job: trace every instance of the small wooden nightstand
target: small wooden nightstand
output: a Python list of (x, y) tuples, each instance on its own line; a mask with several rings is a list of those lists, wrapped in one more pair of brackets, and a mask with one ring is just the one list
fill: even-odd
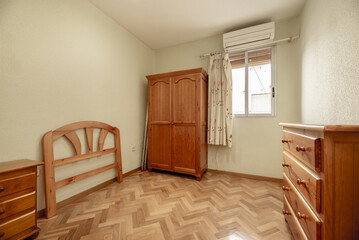
[(20, 160), (5, 162), (0, 162), (0, 239), (23, 239), (31, 236), (35, 239), (40, 229), (37, 226), (37, 166), (44, 164), (38, 161), (24, 159)]

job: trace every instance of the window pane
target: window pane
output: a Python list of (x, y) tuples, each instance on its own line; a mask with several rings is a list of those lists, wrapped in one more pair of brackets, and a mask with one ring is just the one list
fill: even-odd
[(264, 50), (254, 51), (248, 53), (248, 114), (270, 114), (271, 112), (271, 74), (271, 49), (266, 49)]
[(232, 90), (233, 91), (232, 96), (232, 108), (233, 114), (245, 114), (245, 69), (246, 68), (242, 67), (241, 68), (237, 68), (232, 70), (232, 79), (233, 83)]

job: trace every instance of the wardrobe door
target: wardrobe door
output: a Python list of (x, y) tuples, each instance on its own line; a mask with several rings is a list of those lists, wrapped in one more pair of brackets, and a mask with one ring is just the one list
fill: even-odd
[(148, 91), (149, 117), (148, 160), (148, 169), (155, 168), (170, 170), (171, 168), (171, 97), (171, 86), (169, 78), (162, 78), (162, 79), (149, 80)]
[(196, 109), (196, 81), (199, 75), (186, 75), (184, 76), (174, 77), (172, 81), (172, 120), (172, 157), (173, 169), (177, 172), (189, 173), (193, 174), (196, 173), (196, 116), (197, 118)]

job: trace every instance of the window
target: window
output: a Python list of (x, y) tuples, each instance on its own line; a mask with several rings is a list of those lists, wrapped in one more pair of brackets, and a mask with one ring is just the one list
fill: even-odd
[(252, 116), (275, 116), (275, 83), (274, 52), (274, 47), (264, 48), (266, 49), (253, 50), (231, 55), (230, 57), (232, 68), (233, 89), (232, 100), (233, 115), (241, 117)]

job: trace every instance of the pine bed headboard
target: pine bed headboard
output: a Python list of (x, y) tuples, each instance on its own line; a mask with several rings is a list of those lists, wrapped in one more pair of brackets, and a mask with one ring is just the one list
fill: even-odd
[[(119, 129), (104, 123), (95, 121), (82, 121), (69, 124), (52, 131), (47, 132), (43, 137), (43, 151), (45, 182), (46, 215), (47, 219), (57, 214), (56, 213), (56, 189), (94, 175), (116, 167), (118, 175), (117, 180), (118, 182), (122, 182), (122, 166), (121, 157), (120, 134)], [(55, 167), (83, 160), (108, 154), (110, 153), (115, 153), (116, 162), (78, 175), (55, 182)], [(63, 136), (65, 136), (70, 142), (74, 148), (76, 155), (74, 156), (55, 160), (54, 157), (53, 142)], [(80, 129), (85, 129), (88, 149), (88, 153), (81, 154), (81, 143), (79, 137), (75, 131)], [(104, 149), (104, 143), (108, 132), (113, 133), (115, 138), (115, 147), (106, 149)], [(98, 149), (100, 150), (94, 152), (93, 141), (93, 128), (97, 128), (101, 129), (98, 141)]]

